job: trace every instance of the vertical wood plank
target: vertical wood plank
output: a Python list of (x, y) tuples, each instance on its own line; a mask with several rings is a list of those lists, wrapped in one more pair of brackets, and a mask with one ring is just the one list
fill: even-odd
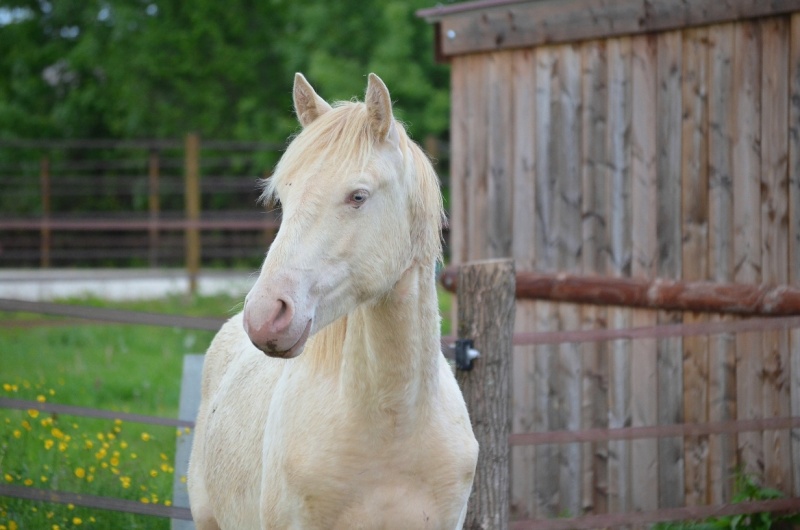
[[(609, 252), (608, 273), (613, 276), (629, 276), (631, 271), (630, 180), (630, 135), (631, 107), (630, 81), (631, 58), (631, 40), (627, 37), (608, 39), (608, 121), (607, 134), (608, 188)], [(630, 372), (631, 350), (630, 341), (619, 340), (610, 343), (609, 378), (609, 428), (618, 428), (630, 425)], [(631, 493), (630, 442), (623, 440), (608, 443), (608, 512), (624, 512), (630, 509)], [(608, 317), (610, 328), (626, 328), (631, 326), (631, 310), (617, 308), (608, 308)]]
[(196, 291), (201, 257), (201, 249), (200, 230), (198, 225), (200, 218), (201, 199), (200, 182), (200, 166), (199, 162), (200, 152), (200, 139), (198, 134), (191, 133), (186, 136), (185, 143), (185, 161), (184, 165), (185, 175), (185, 211), (186, 221), (191, 224), (185, 229), (185, 253), (186, 267), (189, 279), (189, 290), (193, 295)]
[[(657, 131), (658, 150), (656, 175), (658, 195), (656, 212), (658, 231), (658, 256), (657, 269), (659, 276), (678, 280), (681, 274), (680, 169), (681, 151), (681, 87), (682, 39), (679, 30), (658, 34), (657, 113), (659, 120)], [(683, 415), (682, 392), (682, 341), (677, 338), (658, 340), (658, 415), (660, 424), (681, 423)], [(683, 440), (679, 438), (659, 438), (659, 507), (675, 507), (683, 504)], [(665, 324), (680, 322), (681, 314), (659, 312), (658, 323)]]
[(500, 52), (487, 55), (484, 59), (488, 64), (487, 117), (487, 149), (486, 216), (487, 246), (484, 258), (506, 258), (511, 256), (512, 246), (513, 183), (511, 178), (512, 174), (512, 143), (507, 137), (512, 125), (512, 54), (508, 52)]
[(488, 248), (488, 235), (487, 230), (489, 211), (487, 199), (488, 172), (487, 109), (487, 94), (490, 84), (494, 81), (490, 79), (489, 64), (486, 56), (471, 56), (467, 58), (469, 66), (469, 85), (467, 93), (467, 120), (468, 130), (467, 153), (467, 166), (465, 175), (466, 207), (464, 222), (466, 229), (467, 246), (466, 261), (486, 259)]
[[(682, 67), (683, 72), (682, 89), (683, 116), (681, 137), (682, 143), (681, 174), (682, 260), (682, 279), (687, 280), (705, 281), (708, 276), (708, 112), (707, 98), (708, 78), (708, 28), (692, 28), (684, 31)], [(704, 336), (685, 337), (683, 344), (683, 406), (684, 422), (708, 422), (709, 401), (708, 396), (708, 337)], [(702, 505), (708, 503), (708, 436), (693, 436), (684, 438), (685, 499), (687, 505)], [(700, 323), (709, 321), (707, 315), (686, 313), (683, 317), (684, 323)]]
[[(552, 166), (556, 176), (556, 199), (555, 208), (557, 231), (557, 270), (580, 273), (580, 259), (582, 244), (581, 221), (582, 192), (581, 185), (580, 159), (575, 153), (580, 151), (580, 99), (581, 95), (580, 56), (578, 48), (574, 45), (565, 45), (556, 47), (557, 61), (557, 71), (553, 78), (553, 109)], [(557, 369), (558, 389), (557, 398), (561, 429), (579, 430), (581, 426), (581, 400), (582, 388), (580, 351), (578, 344), (563, 344), (559, 346)], [(559, 497), (559, 512), (578, 515), (582, 513), (580, 472), (582, 465), (582, 452), (579, 444), (565, 444), (560, 448)], [(580, 307), (573, 304), (558, 304), (560, 329), (577, 329), (580, 325)]]
[[(608, 76), (605, 41), (597, 40), (586, 43), (582, 46), (582, 139), (581, 143), (582, 175), (583, 231), (582, 271), (587, 274), (605, 275), (609, 245), (607, 226), (608, 215), (605, 191), (607, 187), (606, 138), (608, 108), (607, 81)], [(608, 414), (608, 379), (607, 342), (581, 344), (583, 368), (583, 386), (582, 425), (584, 429), (606, 427)], [(606, 513), (608, 504), (607, 477), (608, 443), (583, 443), (583, 463), (582, 480), (584, 513)], [(605, 326), (606, 314), (605, 308), (587, 305), (582, 307), (582, 329), (597, 329)]]
[[(469, 131), (468, 110), (468, 92), (471, 84), (469, 64), (470, 60), (464, 57), (454, 57), (451, 63), (451, 114), (450, 195), (450, 259), (452, 264), (461, 264), (467, 261), (467, 250), (466, 231), (460, 228), (466, 226), (466, 190), (467, 174), (469, 170), (468, 155)], [(452, 317), (455, 321), (455, 312)]]
[[(651, 35), (635, 36), (632, 41), (633, 51), (631, 73), (633, 107), (632, 111), (631, 136), (632, 155), (631, 164), (632, 208), (632, 276), (653, 279), (656, 275), (657, 247), (657, 230), (655, 213), (657, 202), (656, 173), (656, 104), (657, 100), (656, 81), (657, 54), (655, 37)], [(656, 340), (645, 339), (632, 341), (631, 370), (631, 426), (644, 426), (657, 425), (658, 395), (653, 391), (657, 386)], [(632, 492), (632, 509), (642, 511), (658, 508), (658, 441), (654, 438), (631, 441), (631, 482), (649, 487), (633, 487)], [(656, 312), (638, 309), (632, 311), (632, 324), (635, 327), (656, 325)]]
[[(787, 19), (779, 16), (760, 21), (762, 38), (761, 144), (761, 248), (762, 282), (770, 284), (786, 284), (789, 278), (788, 205), (788, 127), (789, 104), (788, 99), (788, 60), (789, 38)], [(786, 330), (776, 330), (763, 333), (764, 364), (763, 369), (763, 416), (768, 417), (786, 417), (790, 413), (789, 398), (789, 336)], [(789, 431), (784, 430), (763, 432), (765, 478), (766, 484), (784, 491), (791, 491), (792, 483), (790, 444)]]
[[(733, 208), (733, 122), (734, 118), (733, 97), (733, 70), (734, 24), (714, 25), (709, 28), (709, 78), (708, 97), (709, 205), (709, 280), (731, 283), (734, 277), (733, 234), (734, 217)], [(709, 336), (709, 421), (726, 421), (736, 419), (736, 374), (735, 341), (733, 334)], [(732, 497), (733, 478), (736, 467), (736, 435), (717, 435), (709, 438), (709, 503), (717, 504), (730, 501)], [(712, 321), (730, 320), (730, 317), (711, 316)]]
[[(556, 268), (555, 221), (554, 207), (555, 201), (555, 176), (551, 166), (549, 142), (552, 134), (552, 81), (556, 59), (553, 47), (542, 46), (536, 49), (535, 100), (536, 126), (534, 134), (536, 155), (535, 162), (535, 210), (534, 237), (536, 252), (536, 270), (551, 271)], [(534, 374), (535, 387), (534, 416), (535, 430), (542, 431), (557, 429), (560, 421), (557, 406), (557, 381), (556, 377), (557, 347), (553, 345), (544, 345), (536, 347)], [(558, 447), (554, 445), (540, 445), (535, 448), (535, 476), (534, 480), (536, 511), (538, 517), (552, 517), (558, 514), (559, 474)], [(558, 330), (555, 304), (537, 301), (535, 310), (536, 318), (536, 329), (541, 332)]]
[[(751, 22), (742, 22), (735, 25), (734, 60), (734, 106), (735, 112), (733, 156), (734, 216), (734, 281), (741, 283), (761, 283), (761, 217), (760, 146), (761, 40), (758, 24)], [(761, 333), (739, 333), (736, 338), (737, 364), (737, 415), (739, 419), (759, 418), (762, 413), (763, 390), (760, 375), (763, 369)], [(739, 433), (738, 440), (742, 471), (763, 478), (764, 455), (762, 433)]]
[(44, 155), (40, 161), (40, 187), (42, 227), (40, 233), (40, 266), (43, 268), (49, 268), (51, 264), (51, 259), (50, 254), (52, 243), (50, 223), (51, 207), (51, 183), (50, 160), (48, 156)]
[[(789, 155), (789, 236), (790, 253), (789, 258), (790, 282), (796, 285), (800, 280), (800, 109), (800, 12), (791, 17), (789, 70), (790, 78)], [(790, 331), (791, 348), (790, 369), (791, 374), (790, 395), (792, 416), (800, 416), (800, 330)], [(792, 448), (793, 494), (800, 495), (800, 429), (791, 430), (792, 438)]]
[(513, 259), (479, 261), (463, 265), (459, 268), (458, 290), (458, 337), (471, 337), (481, 354), (472, 371), (457, 371), (457, 378), (470, 414), (473, 430), (480, 447), (476, 472), (464, 527), (471, 529), (495, 529), (504, 530), (509, 527), (509, 451), (508, 440), (511, 430), (511, 393), (510, 382), (512, 345), (515, 305), (515, 275)]
[(160, 215), (160, 195), (159, 191), (160, 185), (159, 181), (160, 173), (160, 158), (158, 149), (152, 149), (149, 154), (148, 163), (148, 206), (150, 226), (148, 231), (149, 259), (149, 265), (152, 269), (157, 266), (158, 258), (158, 250), (159, 232), (157, 225)]
[[(512, 250), (516, 269), (522, 271), (534, 271), (536, 252), (533, 238), (535, 218), (534, 203), (534, 126), (535, 66), (533, 50), (527, 49), (514, 52), (512, 61), (513, 75), (513, 114), (513, 237)], [(534, 346), (517, 346), (514, 350), (512, 380), (513, 397), (512, 406), (512, 432), (531, 432), (534, 428), (533, 412), (534, 402)], [(535, 452), (533, 447), (514, 446), (512, 450), (511, 486), (511, 519), (534, 518), (534, 460)], [(535, 332), (535, 302), (520, 300), (516, 304), (515, 333)]]

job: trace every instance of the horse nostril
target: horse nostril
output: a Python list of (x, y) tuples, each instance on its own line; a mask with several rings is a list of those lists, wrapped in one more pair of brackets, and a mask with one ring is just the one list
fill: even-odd
[(276, 331), (281, 331), (287, 328), (291, 323), (293, 316), (293, 308), (291, 302), (283, 299), (277, 299), (277, 309), (275, 313), (275, 316), (272, 321), (273, 329)]

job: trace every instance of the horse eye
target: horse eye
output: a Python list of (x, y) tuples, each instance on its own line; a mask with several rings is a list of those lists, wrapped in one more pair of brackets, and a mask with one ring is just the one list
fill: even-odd
[(369, 195), (366, 190), (358, 190), (351, 193), (348, 199), (348, 203), (357, 208), (363, 204), (367, 199)]

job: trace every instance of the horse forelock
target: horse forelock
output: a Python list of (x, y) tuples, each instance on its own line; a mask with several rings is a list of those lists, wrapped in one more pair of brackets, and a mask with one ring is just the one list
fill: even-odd
[[(376, 140), (372, 137), (366, 105), (361, 102), (338, 102), (333, 105), (333, 110), (322, 115), (304, 129), (292, 140), (278, 163), (272, 176), (264, 180), (261, 200), (267, 204), (275, 204), (279, 198), (278, 190), (293, 179), (313, 177), (326, 168), (337, 168), (336, 172), (349, 174), (365, 171), (375, 152)], [(446, 220), (443, 208), (439, 179), (427, 155), (408, 135), (403, 124), (395, 120), (405, 164), (405, 178), (410, 186), (412, 213), (412, 234), (420, 261), (442, 260), (442, 244), (441, 229)]]

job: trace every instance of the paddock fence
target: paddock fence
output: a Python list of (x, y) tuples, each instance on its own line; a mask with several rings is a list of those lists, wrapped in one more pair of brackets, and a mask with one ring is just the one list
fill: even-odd
[[(798, 301), (770, 306), (761, 314), (776, 313), (789, 316), (753, 316), (755, 305), (732, 304), (736, 300), (710, 297), (707, 291), (693, 302), (683, 298), (681, 302), (695, 309), (703, 305), (751, 315), (747, 318), (620, 328), (591, 328), (541, 332), (514, 332), (514, 298), (608, 305), (611, 296), (612, 304), (653, 305), (653, 300), (625, 297), (617, 279), (514, 272), (511, 259), (473, 262), (443, 271), (442, 286), (457, 293), (458, 340), (468, 339), (480, 353), (472, 369), (458, 374), (481, 450), (475, 484), (465, 528), (489, 528), (521, 530), (556, 530), (602, 528), (645, 528), (656, 523), (703, 519), (766, 512), (800, 514), (800, 498), (788, 491), (783, 498), (709, 501), (688, 498), (683, 505), (642, 509), (632, 507), (599, 509), (591, 504), (595, 495), (603, 496), (613, 492), (613, 479), (608, 477), (609, 454), (650, 450), (656, 459), (661, 441), (669, 441), (677, 466), (689, 468), (697, 465), (690, 453), (696, 445), (728, 447), (733, 454), (741, 437), (775, 437), (777, 433), (800, 434), (800, 417), (779, 411), (775, 416), (739, 417), (709, 421), (690, 419), (646, 425), (610, 425), (543, 430), (520, 429), (512, 420), (516, 397), (527, 393), (533, 399), (542, 392), (552, 392), (552, 382), (536, 380), (521, 381), (515, 362), (522, 354), (559, 365), (573, 355), (583, 362), (594, 360), (594, 352), (601, 348), (600, 364), (617, 353), (614, 348), (625, 348), (632, 353), (629, 362), (649, 351), (637, 345), (667, 340), (718, 340), (730, 346), (741, 335), (771, 332), (796, 332), (800, 327), (800, 305)], [(542, 467), (560, 479), (561, 487), (577, 490), (563, 495), (577, 495), (584, 503), (576, 511), (555, 516), (521, 517), (513, 513), (514, 500), (512, 471), (522, 459), (529, 459), (537, 471)], [(706, 470), (705, 480), (719, 480), (732, 489), (738, 462), (715, 460)], [(637, 483), (638, 495), (658, 497), (659, 481)], [(606, 406), (587, 400), (587, 394), (574, 397), (588, 409)], [(596, 465), (592, 474), (579, 475), (581, 461)], [(593, 286), (587, 291), (558, 288), (558, 284)], [(496, 310), (498, 297), (504, 300), (506, 310)], [(791, 299), (795, 290), (788, 286), (781, 290)], [(749, 288), (762, 293), (773, 292), (775, 288)], [(676, 302), (668, 297), (656, 301), (669, 305)], [(643, 283), (635, 281), (624, 285), (642, 287)], [(587, 378), (599, 377), (596, 373), (586, 373)], [(573, 465), (575, 474), (566, 475)], [(763, 474), (755, 478), (763, 484)]]
[(133, 267), (185, 267), (193, 280), (200, 266), (257, 264), (277, 231), (279, 220), (276, 212), (266, 212), (258, 206), (259, 180), (267, 176), (284, 146), (276, 143), (201, 139), (198, 134), (189, 134), (182, 140), (0, 140), (0, 186), (4, 191), (0, 199), (0, 267), (116, 266)]
[[(172, 529), (188, 530), (193, 528), (185, 484), (179, 479), (188, 473), (188, 459), (194, 432), (190, 430), (188, 434), (176, 438), (175, 468), (172, 505), (145, 503), (139, 501), (13, 484), (0, 483), (0, 496), (15, 498), (36, 502), (67, 504), (101, 510), (113, 511), (172, 519)], [(108, 323), (170, 327), (214, 331), (221, 326), (225, 318), (197, 317), (55, 303), (7, 299), (0, 299), (0, 311), (38, 314), (58, 317), (39, 321), (18, 320), (22, 326), (64, 324), (71, 325)], [(184, 356), (178, 418), (154, 416), (48, 402), (0, 397), (0, 408), (27, 411), (34, 410), (48, 414), (101, 419), (112, 423), (117, 420), (180, 429), (193, 429), (199, 398), (200, 378), (203, 355), (189, 354)]]

